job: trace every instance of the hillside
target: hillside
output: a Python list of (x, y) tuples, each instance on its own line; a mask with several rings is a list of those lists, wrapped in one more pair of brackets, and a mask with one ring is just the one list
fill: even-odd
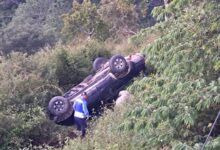
[[(208, 134), (220, 107), (220, 24), (220, 0), (214, 0), (93, 0), (11, 0), (0, 1), (0, 57), (0, 149), (4, 150), (13, 149), (62, 149), (66, 150), (73, 149), (99, 149), (128, 150), (132, 149), (157, 150), (189, 150), (193, 149), (200, 150)], [(125, 55), (136, 52), (140, 52), (146, 55), (146, 64), (154, 68), (155, 72), (146, 77), (142, 74), (133, 80), (135, 81), (126, 88), (135, 96), (125, 106), (111, 110), (104, 108), (103, 115), (90, 121), (87, 137), (82, 141), (74, 136), (74, 127), (60, 126), (49, 120), (47, 106), (50, 99), (57, 95), (61, 95), (71, 87), (82, 81), (92, 70), (92, 63), (96, 57), (108, 57), (115, 54)], [(220, 150), (219, 120), (206, 146), (208, 150)], [(154, 5), (159, 6), (153, 9)]]
[[(166, 10), (160, 9), (155, 10), (155, 14), (160, 19), (166, 14), (168, 18), (167, 21), (159, 23), (155, 26), (141, 31), (130, 39), (131, 42), (140, 48), (142, 53), (146, 54), (148, 63), (155, 67), (156, 73), (148, 77), (143, 77), (137, 78), (133, 84), (127, 88), (136, 97), (124, 107), (113, 112), (107, 110), (105, 115), (91, 126), (91, 132), (82, 144), (79, 140), (74, 140), (63, 149), (161, 149), (174, 149), (178, 150), (182, 149), (200, 149), (205, 140), (220, 107), (220, 81), (219, 77), (220, 73), (220, 68), (219, 63), (220, 53), (219, 49), (220, 43), (220, 4), (218, 0), (205, 1), (193, 0), (185, 0), (183, 1), (174, 1), (170, 3)], [(205, 149), (220, 149), (219, 125), (217, 125)]]

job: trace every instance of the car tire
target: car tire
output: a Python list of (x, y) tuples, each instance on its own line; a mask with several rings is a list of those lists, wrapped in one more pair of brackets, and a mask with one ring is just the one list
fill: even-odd
[(134, 67), (132, 62), (128, 61), (127, 64), (128, 67), (127, 68), (126, 72), (123, 73), (118, 75), (117, 78), (119, 79), (124, 77), (131, 73), (134, 69), (133, 70)]
[(120, 73), (124, 72), (128, 69), (128, 65), (124, 57), (120, 55), (116, 55), (112, 57), (111, 58), (109, 62), (110, 69), (112, 73)]
[(93, 70), (96, 71), (100, 69), (101, 69), (102, 65), (106, 63), (108, 60), (108, 59), (102, 57), (98, 57), (98, 59), (97, 57), (93, 63)]
[(61, 96), (56, 96), (52, 98), (49, 103), (48, 108), (49, 112), (53, 115), (58, 116), (62, 115), (69, 111), (70, 108), (70, 104), (68, 100), (67, 102), (67, 99)]

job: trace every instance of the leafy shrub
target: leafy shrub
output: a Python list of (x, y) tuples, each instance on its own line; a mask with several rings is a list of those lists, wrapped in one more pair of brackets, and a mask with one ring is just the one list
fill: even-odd
[(64, 41), (70, 41), (70, 40), (79, 38), (79, 35), (82, 34), (89, 38), (94, 36), (96, 39), (104, 41), (109, 36), (108, 31), (108, 26), (101, 18), (98, 12), (97, 11), (97, 6), (89, 1), (85, 1), (81, 4), (76, 3), (78, 2), (74, 2), (73, 7), (73, 11), (70, 13), (63, 16), (63, 19), (64, 25), (62, 29), (62, 32)]
[[(142, 78), (137, 78), (133, 84), (128, 89), (134, 96), (133, 102), (118, 110), (109, 113), (95, 124), (94, 128), (88, 136), (83, 144), (79, 144), (77, 140), (71, 142), (66, 148), (72, 148), (75, 146), (80, 149), (161, 149), (200, 149), (210, 129), (210, 125), (214, 120), (219, 109), (220, 85), (218, 63), (220, 54), (218, 48), (219, 47), (218, 34), (216, 26), (216, 14), (219, 14), (220, 9), (217, 0), (205, 1), (174, 1), (169, 4), (170, 17), (168, 14), (169, 21), (162, 22), (150, 29), (143, 30), (130, 40), (143, 48), (142, 51), (147, 57), (147, 61), (154, 66), (157, 74)], [(211, 139), (206, 148), (209, 149), (219, 149), (219, 138), (218, 127), (216, 127)], [(154, 33), (159, 33), (160, 37), (156, 37), (152, 43), (145, 45), (145, 40)]]
[(16, 149), (30, 147), (28, 148), (41, 149), (39, 146), (47, 145), (52, 146), (59, 147), (63, 145), (68, 135), (71, 128), (64, 127), (56, 125), (51, 121), (50, 122), (47, 113), (47, 106), (50, 99), (56, 95), (62, 95), (64, 90), (69, 89), (72, 85), (77, 83), (84, 79), (85, 76), (91, 72), (91, 64), (94, 59), (99, 56), (107, 56), (110, 54), (101, 45), (95, 41), (91, 41), (82, 46), (70, 47), (59, 45), (54, 49), (50, 49), (46, 48), (40, 52), (30, 56), (20, 53), (12, 53), (6, 57), (1, 57), (0, 68), (0, 118), (2, 121), (0, 124), (0, 131), (1, 135), (0, 144), (0, 149)]

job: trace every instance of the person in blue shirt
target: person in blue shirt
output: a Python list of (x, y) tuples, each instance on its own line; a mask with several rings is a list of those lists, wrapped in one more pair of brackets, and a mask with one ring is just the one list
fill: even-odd
[(81, 130), (81, 138), (84, 138), (86, 133), (87, 124), (86, 121), (89, 116), (89, 114), (87, 106), (87, 102), (88, 96), (86, 92), (82, 93), (81, 97), (75, 100), (73, 106), (74, 112), (75, 110), (74, 115), (74, 120), (76, 124), (77, 128), (77, 130)]

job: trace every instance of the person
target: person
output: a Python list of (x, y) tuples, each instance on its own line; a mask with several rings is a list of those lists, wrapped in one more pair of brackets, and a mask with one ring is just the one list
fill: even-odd
[(89, 118), (89, 114), (87, 106), (87, 102), (88, 96), (86, 92), (85, 92), (83, 93), (82, 93), (80, 98), (76, 99), (73, 105), (73, 108), (75, 112), (74, 113), (74, 120), (76, 124), (77, 128), (77, 130), (80, 130), (81, 132), (81, 138), (84, 138), (86, 133), (87, 123), (87, 121), (86, 123), (88, 116)]

